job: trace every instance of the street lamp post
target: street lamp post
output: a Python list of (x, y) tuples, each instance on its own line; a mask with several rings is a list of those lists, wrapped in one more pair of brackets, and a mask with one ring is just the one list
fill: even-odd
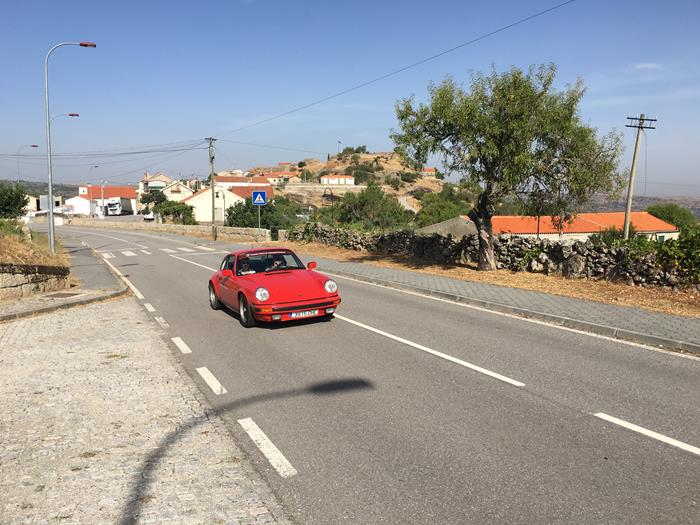
[(47, 150), (48, 184), (48, 194), (49, 206), (48, 211), (49, 233), (49, 245), (52, 253), (56, 254), (55, 245), (55, 230), (53, 208), (52, 168), (51, 149), (51, 124), (49, 100), (49, 88), (48, 65), (50, 56), (57, 48), (70, 45), (91, 48), (95, 48), (96, 44), (89, 42), (62, 42), (52, 47), (47, 54), (45, 58), (45, 110), (46, 130)]
[(101, 184), (101, 205), (100, 207), (101, 211), (100, 215), (104, 218), (106, 215), (106, 208), (104, 204), (104, 186), (107, 181), (102, 179)]
[(24, 148), (28, 147), (33, 148), (38, 148), (39, 146), (35, 144), (30, 144), (26, 145), (23, 145), (18, 148), (16, 156), (17, 158), (17, 183), (19, 183), (21, 178), (20, 171), (20, 164), (19, 157), (20, 151)]

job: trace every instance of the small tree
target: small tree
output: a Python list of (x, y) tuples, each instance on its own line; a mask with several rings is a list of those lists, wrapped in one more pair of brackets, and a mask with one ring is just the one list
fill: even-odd
[(12, 184), (3, 184), (0, 184), (0, 218), (7, 219), (16, 219), (22, 216), (24, 212), (24, 208), (28, 203), (28, 198), (22, 185), (18, 183)]
[(698, 221), (690, 210), (674, 203), (660, 203), (648, 207), (646, 211), (652, 215), (677, 227), (681, 230), (685, 230), (694, 227), (698, 224)]
[(587, 202), (592, 194), (599, 192), (613, 192), (621, 186), (623, 177), (616, 171), (622, 147), (621, 134), (611, 133), (599, 139), (594, 129), (583, 122), (577, 110), (585, 90), (580, 82), (560, 93), (553, 88), (556, 68), (551, 65), (530, 68), (527, 73), (515, 68), (500, 74), (494, 71), (488, 76), (477, 74), (472, 77), (470, 92), (466, 92), (450, 78), (438, 86), (429, 86), (430, 100), (428, 104), (415, 104), (412, 98), (399, 101), (395, 107), (401, 131), (392, 133), (398, 151), (417, 169), (426, 163), (430, 154), (442, 155), (447, 172), (459, 173), (482, 189), (469, 216), (477, 227), (479, 239), (479, 270), (492, 270), (496, 268), (493, 244), (491, 220), (498, 202), (518, 194), (528, 195), (535, 187), (546, 196), (546, 202), (563, 218)]
[(148, 206), (149, 205), (156, 206), (161, 204), (167, 200), (166, 196), (159, 190), (155, 190), (150, 192), (143, 194), (141, 198), (141, 203)]
[(340, 223), (351, 224), (368, 229), (391, 229), (408, 224), (413, 217), (412, 213), (404, 209), (395, 196), (385, 194), (377, 184), (370, 184), (366, 189), (357, 194), (351, 193), (345, 194), (339, 207), (338, 219)]

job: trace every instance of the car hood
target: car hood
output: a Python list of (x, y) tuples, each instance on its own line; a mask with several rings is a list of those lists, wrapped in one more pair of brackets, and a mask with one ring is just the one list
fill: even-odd
[(254, 281), (257, 286), (265, 287), (270, 292), (270, 302), (277, 302), (281, 303), (299, 301), (324, 297), (330, 295), (325, 291), (324, 284), (327, 278), (321, 274), (312, 271), (304, 270), (292, 270), (263, 274), (257, 274)]

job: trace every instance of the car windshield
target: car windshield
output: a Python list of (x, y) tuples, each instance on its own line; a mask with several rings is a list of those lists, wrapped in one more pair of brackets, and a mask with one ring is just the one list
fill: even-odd
[(274, 271), (305, 269), (304, 264), (300, 261), (296, 255), (291, 252), (264, 252), (266, 253), (249, 254), (239, 257), (237, 268), (237, 275), (246, 275), (258, 273), (268, 273)]

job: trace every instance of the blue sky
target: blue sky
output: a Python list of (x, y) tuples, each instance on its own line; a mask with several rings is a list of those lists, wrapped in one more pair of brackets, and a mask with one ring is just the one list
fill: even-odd
[[(0, 154), (14, 154), (22, 144), (37, 143), (45, 153), (43, 102), (43, 57), (53, 44), (63, 41), (89, 40), (97, 43), (97, 49), (59, 48), (51, 59), (51, 113), (80, 112), (79, 119), (57, 119), (52, 126), (54, 153), (86, 152), (200, 139), (211, 135), (242, 142), (309, 150), (316, 154), (222, 142), (217, 143), (217, 169), (243, 168), (335, 152), (338, 139), (347, 145), (366, 144), (371, 151), (392, 149), (389, 133), (396, 125), (393, 106), (397, 99), (412, 95), (425, 100), (427, 84), (450, 76), (467, 83), (471, 72), (553, 62), (559, 67), (558, 81), (561, 88), (581, 77), (588, 89), (582, 107), (583, 118), (603, 132), (616, 128), (625, 132), (626, 152), (622, 167), (630, 165), (634, 131), (625, 128), (625, 117), (643, 112), (659, 118), (658, 128), (649, 132), (646, 162), (643, 147), (636, 192), (651, 195), (700, 195), (700, 60), (700, 3), (696, 0), (668, 2), (579, 0), (554, 12), (357, 91), (263, 125), (225, 135), (226, 131), (264, 119), (368, 80), (556, 4), (557, 0), (471, 2), (465, 1), (329, 1), (239, 0), (203, 2), (70, 2), (24, 2), (5, 2), (0, 30), (0, 113)], [(56, 160), (55, 180), (125, 183), (137, 180), (145, 167), (183, 176), (204, 175), (209, 171), (206, 150), (109, 163), (91, 159)], [(23, 178), (43, 181), (46, 163), (35, 159), (22, 161)], [(15, 159), (0, 157), (0, 179), (15, 177)]]

